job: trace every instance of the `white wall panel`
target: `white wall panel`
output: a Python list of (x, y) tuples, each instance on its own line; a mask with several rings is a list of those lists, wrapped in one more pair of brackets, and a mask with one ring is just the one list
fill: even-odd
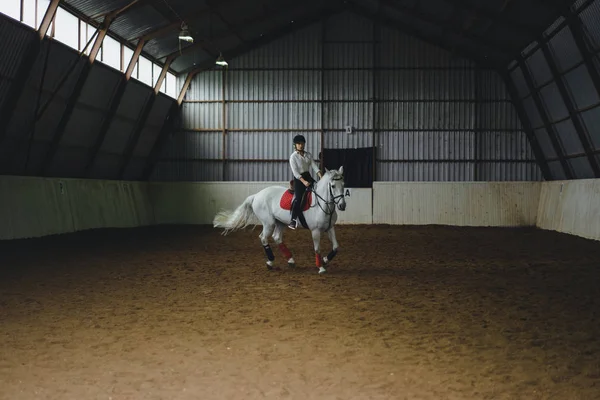
[[(257, 192), (265, 187), (274, 185), (287, 187), (287, 181), (174, 183), (113, 181), (0, 176), (0, 240), (36, 237), (88, 229), (112, 227), (131, 227), (158, 224), (211, 224), (215, 214), (222, 209), (234, 209), (249, 195)], [(461, 226), (533, 226), (588, 238), (600, 241), (600, 179), (547, 182), (513, 182), (417, 183), (377, 182), (373, 189), (349, 189), (346, 212), (338, 212), (340, 224), (403, 224), (414, 225), (435, 224)]]
[(373, 224), (397, 224), (420, 225), (435, 224), (461, 226), (535, 226), (539, 199), (539, 183), (528, 182), (482, 183), (467, 182), (463, 183), (407, 183), (375, 182), (374, 188)]
[(133, 227), (153, 224), (153, 211), (147, 193), (147, 184), (140, 182), (110, 181), (5, 176), (0, 177), (0, 240), (37, 237), (97, 228), (120, 227)]
[[(217, 212), (223, 209), (234, 210), (244, 201), (246, 197), (270, 186), (278, 186), (287, 187), (288, 183), (284, 181), (272, 182), (258, 181), (254, 182), (224, 182), (174, 183), (149, 183), (149, 192), (151, 200), (155, 208), (155, 215), (157, 224), (211, 224)], [(363, 224), (372, 222), (371, 211), (371, 189), (349, 189), (350, 195), (347, 199), (347, 209), (343, 212), (338, 210), (338, 224)]]
[(541, 191), (538, 211), (537, 226), (542, 229), (546, 229), (575, 235), (591, 239), (600, 240), (600, 179), (586, 179), (582, 180), (545, 182), (541, 184)]

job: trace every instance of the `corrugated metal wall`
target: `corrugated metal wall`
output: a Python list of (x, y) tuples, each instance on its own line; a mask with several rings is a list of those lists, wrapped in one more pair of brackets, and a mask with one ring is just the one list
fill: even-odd
[[(76, 82), (80, 76), (86, 59), (79, 57), (77, 51), (59, 42), (48, 39), (43, 42), (32, 71), (20, 94), (5, 137), (0, 144), (0, 175), (39, 175), (56, 129), (64, 113)], [(123, 73), (97, 61), (92, 66), (76, 104), (61, 137), (57, 151), (45, 169), (45, 175), (59, 177), (84, 177), (84, 168), (89, 161), (103, 122)], [(127, 84), (124, 96), (102, 143), (88, 178), (119, 179), (118, 172), (127, 142), (131, 136), (146, 99), (154, 95), (152, 88), (132, 79)], [(38, 37), (32, 29), (0, 14), (0, 107), (4, 102), (16, 100), (6, 98), (9, 89), (15, 82), (16, 73), (30, 44)], [(169, 109), (174, 100), (160, 93), (154, 104), (123, 176), (124, 179), (141, 179), (142, 171)], [(59, 84), (65, 76), (64, 84), (59, 88)]]
[(531, 124), (542, 154), (547, 161), (551, 176), (554, 180), (596, 178), (600, 177), (600, 63), (597, 62), (600, 49), (600, 36), (598, 26), (600, 18), (600, 0), (590, 1), (581, 0), (575, 3), (572, 8), (573, 16), (567, 19), (561, 17), (547, 29), (542, 39), (529, 45), (521, 52), (520, 59), (513, 62), (508, 72), (518, 91), (520, 97), (516, 101), (521, 102)]
[(1, 20), (0, 25), (0, 54), (2, 55), (0, 58), (0, 108), (9, 92), (10, 85), (16, 76), (18, 71), (20, 61), (23, 57), (28, 44), (35, 38), (35, 32), (31, 29), (23, 29), (21, 24), (11, 18), (7, 18), (0, 15)]
[[(165, 180), (287, 180), (290, 176), (288, 161), (293, 136), (299, 133), (306, 135), (308, 149), (317, 158), (322, 148), (341, 148), (376, 147), (375, 179), (381, 181), (541, 180), (541, 174), (501, 78), (495, 72), (476, 69), (470, 62), (392, 29), (375, 26), (372, 21), (350, 12), (343, 12), (231, 61), (228, 69), (201, 73), (194, 79), (184, 102), (182, 126), (163, 153), (152, 179)], [(348, 125), (352, 126), (353, 133), (345, 133)]]

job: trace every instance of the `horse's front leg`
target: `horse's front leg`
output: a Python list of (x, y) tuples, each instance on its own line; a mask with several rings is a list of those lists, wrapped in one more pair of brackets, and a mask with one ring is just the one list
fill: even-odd
[(323, 258), (324, 263), (325, 265), (329, 264), (336, 255), (339, 249), (339, 245), (337, 241), (334, 227), (333, 226), (329, 229), (328, 234), (329, 238), (332, 244), (332, 249), (328, 255)]
[(312, 229), (312, 235), (314, 246), (315, 253), (316, 267), (319, 268), (319, 274), (322, 274), (326, 272), (326, 270), (323, 266), (323, 261), (320, 254), (320, 241), (321, 233), (318, 229), (314, 229), (313, 231)]

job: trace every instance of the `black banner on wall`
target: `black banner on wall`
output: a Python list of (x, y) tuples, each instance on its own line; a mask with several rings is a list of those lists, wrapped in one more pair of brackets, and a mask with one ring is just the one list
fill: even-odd
[(345, 186), (349, 188), (371, 188), (373, 183), (373, 162), (375, 155), (375, 150), (372, 146), (367, 148), (347, 149), (333, 149), (323, 148), (323, 160), (327, 169), (339, 169), (343, 164), (344, 170), (344, 176)]

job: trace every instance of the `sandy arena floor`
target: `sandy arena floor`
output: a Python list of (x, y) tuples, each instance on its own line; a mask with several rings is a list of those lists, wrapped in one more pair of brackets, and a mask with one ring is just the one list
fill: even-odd
[[(341, 250), (326, 276), (317, 275), (308, 231), (287, 231), (285, 238), (299, 265), (290, 271), (274, 247), (282, 272), (267, 272), (258, 236), (260, 227), (224, 237), (210, 227), (165, 227), (87, 232), (47, 238), (0, 243), (0, 399), (148, 399), (438, 399), (600, 399), (600, 243), (566, 235), (530, 229), (492, 229), (439, 227), (337, 226)], [(330, 250), (327, 237), (321, 242)]]

